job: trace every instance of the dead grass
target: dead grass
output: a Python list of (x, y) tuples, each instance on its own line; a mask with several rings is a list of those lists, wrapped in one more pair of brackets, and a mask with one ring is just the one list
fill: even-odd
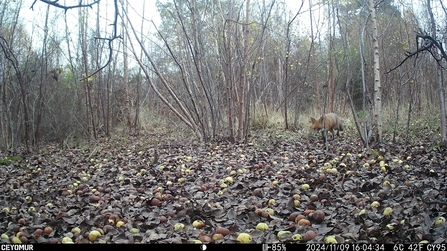
[[(156, 112), (142, 109), (140, 117), (141, 125), (141, 131), (150, 136), (156, 137), (158, 141), (162, 140), (175, 141), (190, 141), (194, 140), (194, 135), (192, 131), (174, 117), (166, 116), (160, 116)], [(413, 111), (409, 130), (407, 133), (407, 126), (408, 106), (401, 106), (397, 128), (397, 140), (404, 140), (408, 137), (432, 137), (435, 142), (440, 133), (440, 122), (438, 110), (432, 107), (426, 111)], [(284, 116), (281, 110), (270, 108), (266, 110), (262, 109), (258, 109), (251, 114), (250, 129), (253, 135), (257, 134), (272, 135), (285, 135), (284, 124)], [(287, 134), (287, 137), (315, 137), (315, 133), (310, 128), (310, 117), (319, 118), (322, 113), (314, 108), (304, 113), (300, 114), (300, 119), (296, 128), (291, 129), (291, 132)], [(387, 141), (392, 140), (396, 113), (396, 104), (392, 103), (383, 108), (383, 125), (384, 139)], [(352, 135), (357, 135), (357, 131), (354, 123), (354, 119), (350, 111), (344, 113), (335, 111), (341, 117), (344, 128), (345, 134)], [(361, 111), (357, 113), (362, 124), (364, 114)], [(289, 123), (292, 124), (291, 120), (295, 115), (290, 113)], [(225, 136), (225, 129), (221, 134)]]

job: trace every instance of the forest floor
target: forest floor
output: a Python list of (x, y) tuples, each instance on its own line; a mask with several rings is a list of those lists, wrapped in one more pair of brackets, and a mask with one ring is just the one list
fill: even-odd
[(427, 203), (427, 201), (447, 201), (447, 153), (445, 149), (434, 147), (431, 140), (419, 139), (413, 144), (386, 144), (365, 151), (359, 140), (345, 132), (328, 143), (330, 149), (326, 152), (319, 137), (300, 138), (288, 133), (274, 135), (263, 133), (252, 138), (250, 144), (231, 144), (222, 140), (207, 144), (197, 143), (184, 144), (163, 142), (158, 144), (158, 161), (154, 163), (154, 145), (148, 143), (147, 137), (116, 137), (98, 142), (92, 146), (61, 150), (57, 145), (44, 146), (38, 153), (16, 156), (0, 153), (0, 243), (209, 243), (235, 243), (248, 241), (255, 243), (445, 243), (447, 239), (447, 207), (442, 203)]

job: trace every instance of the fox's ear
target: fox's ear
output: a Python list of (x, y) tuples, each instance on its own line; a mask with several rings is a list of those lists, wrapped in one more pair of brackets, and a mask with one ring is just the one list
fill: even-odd
[(310, 119), (311, 124), (312, 123), (316, 122), (315, 121), (315, 120), (312, 116)]

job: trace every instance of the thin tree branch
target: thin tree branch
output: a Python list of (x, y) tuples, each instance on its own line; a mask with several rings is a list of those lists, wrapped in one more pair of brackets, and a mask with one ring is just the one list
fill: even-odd
[[(118, 6), (118, 0), (114, 0), (114, 20), (111, 26), (113, 26), (113, 30), (111, 38), (94, 37), (97, 40), (104, 40), (108, 42), (109, 56), (107, 62), (101, 67), (94, 71), (94, 72), (83, 78), (79, 81), (83, 81), (90, 78), (96, 74), (101, 71), (109, 65), (112, 59), (113, 52), (113, 48), (112, 44), (114, 40), (118, 38), (122, 38), (123, 37), (117, 34), (117, 22), (119, 13)], [(67, 10), (75, 8), (82, 8), (87, 7), (92, 8), (92, 5), (99, 4), (100, 0), (95, 0), (90, 3), (83, 3), (83, 0), (79, 0), (79, 4), (75, 5), (64, 5), (59, 3), (59, 0), (39, 0), (42, 2), (55, 7), (63, 9), (67, 12)], [(38, 0), (34, 0), (33, 4), (31, 5), (30, 9), (34, 10), (34, 6)]]
[[(423, 42), (420, 48), (418, 42), (416, 51), (412, 52), (408, 51), (405, 52), (406, 58), (400, 62), (397, 66), (389, 70), (386, 74), (390, 73), (401, 66), (409, 59), (414, 56), (416, 56), (416, 57), (421, 53), (425, 51), (428, 51), (441, 67), (443, 68), (441, 64), (440, 63), (443, 59), (447, 61), (447, 55), (441, 43), (439, 42), (431, 36), (424, 33), (420, 33), (416, 35), (416, 40), (418, 41), (421, 39)], [(434, 49), (438, 49), (440, 53), (441, 58), (436, 57), (434, 53)]]
[[(81, 3), (84, 1), (80, 0), (78, 5), (71, 5), (70, 6), (59, 4), (59, 0), (39, 0), (42, 2), (55, 7), (63, 9), (64, 9), (66, 13), (69, 9), (77, 8), (88, 7), (92, 8), (92, 6), (99, 3), (100, 1), (101, 0), (96, 0), (91, 3), (87, 4), (85, 4)], [(34, 6), (38, 0), (34, 0), (33, 4), (31, 5), (30, 9), (34, 10)]]

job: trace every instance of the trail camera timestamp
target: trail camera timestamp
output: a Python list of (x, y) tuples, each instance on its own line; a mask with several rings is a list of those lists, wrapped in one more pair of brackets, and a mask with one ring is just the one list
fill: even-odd
[(305, 251), (447, 251), (447, 244), (443, 243), (441, 244), (306, 244)]
[(383, 244), (306, 244), (306, 251), (386, 251), (385, 249), (385, 245)]

